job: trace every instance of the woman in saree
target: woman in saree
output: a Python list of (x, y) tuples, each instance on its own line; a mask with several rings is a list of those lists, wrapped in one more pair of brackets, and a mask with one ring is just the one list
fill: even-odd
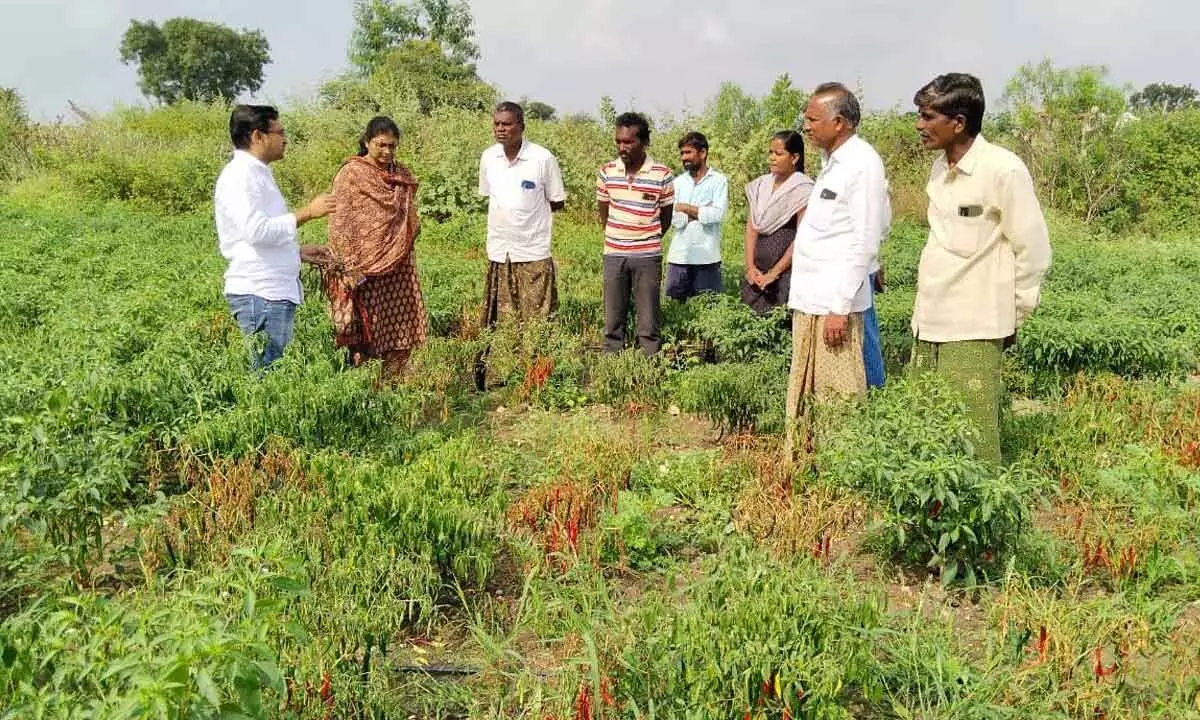
[(403, 371), (413, 350), (425, 342), (427, 335), (427, 317), (414, 261), (413, 246), (421, 227), (416, 208), (417, 182), (409, 169), (395, 160), (400, 131), (390, 117), (373, 117), (362, 136), (358, 155), (347, 160), (334, 179), (333, 192), (340, 211), (328, 224), (328, 256), (322, 264), (322, 281), (330, 303), (336, 345), (347, 348), (349, 362), (356, 366), (369, 359), (380, 359), (386, 377), (395, 377)]
[(746, 185), (749, 212), (746, 228), (744, 257), (746, 270), (741, 286), (741, 300), (759, 314), (767, 314), (776, 307), (786, 306), (790, 290), (792, 251), (797, 227), (806, 207), (814, 182), (804, 172), (804, 142), (799, 132), (784, 131), (775, 134), (771, 139), (768, 156), (769, 172)]

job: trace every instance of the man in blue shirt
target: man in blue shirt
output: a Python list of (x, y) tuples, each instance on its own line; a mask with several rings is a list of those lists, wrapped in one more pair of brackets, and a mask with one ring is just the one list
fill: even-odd
[(669, 246), (666, 296), (682, 302), (702, 292), (719, 292), (723, 290), (720, 242), (722, 225), (728, 206), (728, 180), (722, 173), (708, 167), (707, 162), (709, 145), (705, 135), (691, 131), (679, 141), (680, 158), (685, 172), (675, 178), (676, 202), (672, 225), (675, 230)]

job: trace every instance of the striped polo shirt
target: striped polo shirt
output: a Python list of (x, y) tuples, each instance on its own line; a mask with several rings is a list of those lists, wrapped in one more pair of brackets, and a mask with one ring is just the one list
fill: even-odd
[(597, 178), (597, 201), (610, 205), (605, 232), (605, 254), (654, 256), (662, 254), (662, 230), (659, 213), (661, 208), (670, 208), (674, 203), (674, 176), (669, 168), (647, 157), (635, 177), (630, 181), (623, 162), (618, 158), (600, 168)]

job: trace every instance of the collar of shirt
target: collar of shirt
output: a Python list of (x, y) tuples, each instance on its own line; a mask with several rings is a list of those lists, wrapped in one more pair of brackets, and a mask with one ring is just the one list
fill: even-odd
[(848, 138), (836, 149), (831, 153), (824, 151), (821, 152), (822, 164), (821, 175), (829, 168), (835, 165), (840, 161), (845, 162), (848, 155), (852, 154), (857, 150), (856, 145), (860, 142), (864, 142), (856, 133)]
[(232, 160), (238, 163), (269, 170), (269, 166), (249, 152), (241, 149), (235, 149), (233, 153)]
[[(648, 155), (645, 158), (641, 167), (634, 177), (638, 177), (650, 173), (653, 167), (658, 164), (653, 158)], [(628, 178), (628, 171), (623, 161), (618, 157), (613, 162), (615, 171)]]
[[(509, 164), (528, 159), (528, 150), (529, 144), (527, 140), (523, 139), (519, 150), (515, 159)], [(494, 147), (494, 152), (495, 156), (509, 163), (503, 144), (497, 142)]]
[[(976, 171), (982, 155), (987, 152), (988, 143), (981, 134), (976, 136), (970, 147), (953, 169), (967, 175), (972, 175)], [(951, 169), (947, 156), (944, 151), (937, 159), (941, 169), (947, 171)]]
[(697, 180), (693, 178), (692, 174), (689, 172), (685, 172), (677, 177), (686, 178), (695, 186), (697, 186), (706, 180), (715, 172), (713, 168), (706, 166), (704, 174)]

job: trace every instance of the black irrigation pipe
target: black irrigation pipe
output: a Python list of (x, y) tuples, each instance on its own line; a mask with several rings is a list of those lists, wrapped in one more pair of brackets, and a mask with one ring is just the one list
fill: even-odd
[[(390, 667), (393, 671), (399, 674), (424, 674), (436, 677), (470, 677), (482, 673), (484, 669), (475, 667), (446, 665), (420, 665), (406, 664)], [(532, 673), (542, 678), (552, 677), (552, 673), (541, 671), (536, 671)]]
[(479, 674), (483, 670), (480, 668), (445, 665), (430, 665), (426, 666), (418, 665), (399, 665), (392, 668), (395, 672), (403, 674), (427, 674), (433, 676), (467, 677)]

